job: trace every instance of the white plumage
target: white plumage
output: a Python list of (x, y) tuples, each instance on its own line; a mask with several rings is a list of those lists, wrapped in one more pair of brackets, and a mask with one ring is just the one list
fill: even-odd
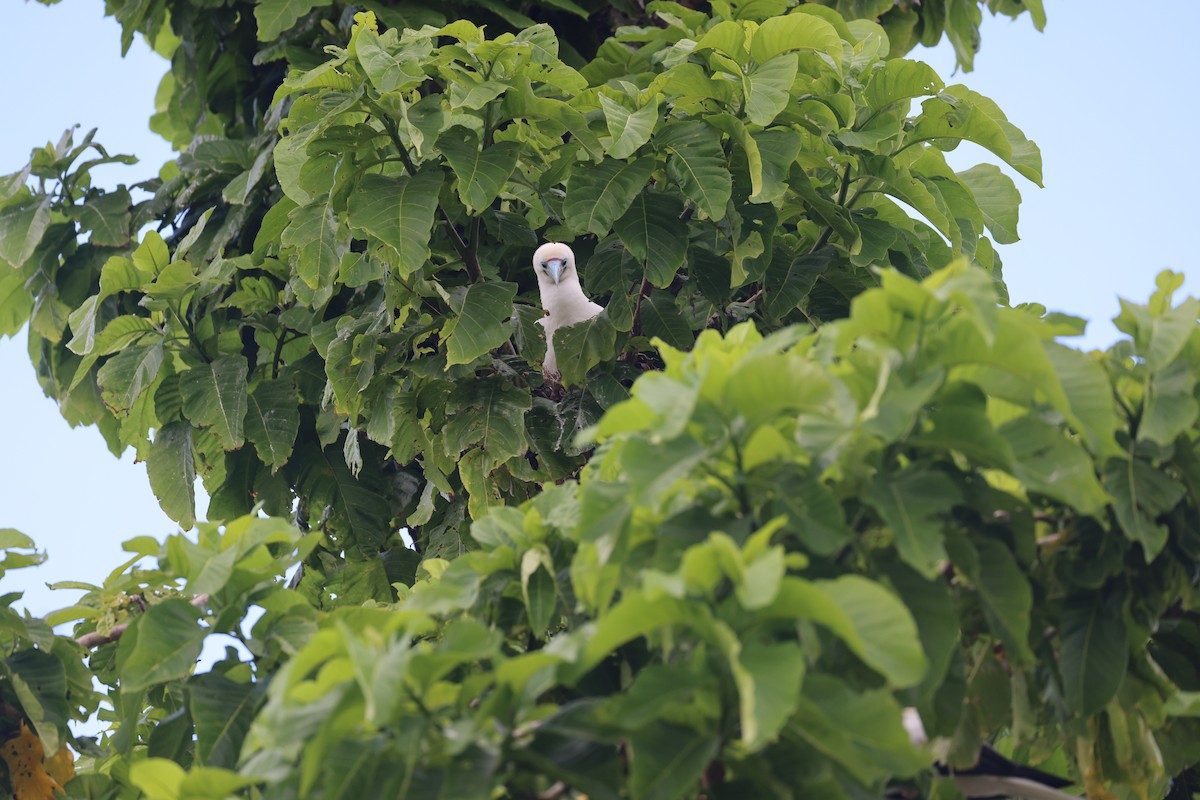
[(538, 279), (541, 296), (541, 304), (547, 315), (537, 321), (546, 329), (547, 351), (544, 363), (544, 371), (547, 376), (558, 379), (559, 373), (553, 339), (555, 331), (596, 317), (604, 308), (590, 300), (583, 292), (579, 279), (574, 253), (566, 244), (549, 242), (540, 246), (533, 256), (533, 266)]
[[(980, 754), (979, 762), (969, 771), (952, 773), (952, 778), (958, 791), (968, 800), (988, 798), (1010, 798), (1022, 800), (1081, 800), (1078, 796), (1059, 791), (1058, 787), (1068, 785), (1070, 781), (1011, 761), (985, 745)], [(920, 747), (929, 742), (917, 709), (910, 707), (903, 709), (903, 725), (913, 745)]]

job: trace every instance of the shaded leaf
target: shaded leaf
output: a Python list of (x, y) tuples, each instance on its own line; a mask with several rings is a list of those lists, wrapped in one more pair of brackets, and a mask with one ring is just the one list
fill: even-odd
[(243, 426), (247, 411), (246, 362), (240, 354), (220, 357), (209, 364), (203, 364), (185, 372), (179, 377), (184, 412), (196, 425), (210, 427), (220, 436), (222, 446), (227, 450), (234, 450), (244, 443)]
[(298, 397), (293, 382), (288, 379), (264, 380), (249, 393), (246, 405), (245, 430), (246, 436), (254, 445), (260, 459), (275, 472), (289, 460), (299, 427)]
[(117, 665), (121, 679), (122, 693), (135, 693), (157, 684), (186, 676), (193, 670), (201, 651), (207, 630), (200, 625), (201, 612), (187, 601), (180, 599), (166, 599), (152, 606), (136, 620), (120, 639), (117, 655)]
[(349, 202), (349, 219), (353, 226), (365, 230), (393, 248), (398, 254), (397, 267), (402, 276), (406, 277), (422, 267), (428, 258), (434, 215), (438, 207), (438, 196), (442, 183), (442, 174), (436, 167), (425, 166), (415, 176), (389, 177), (370, 173), (363, 177), (358, 191), (351, 194)]
[(192, 426), (186, 422), (172, 422), (157, 430), (147, 458), (147, 471), (151, 487), (165, 513), (180, 524), (185, 530), (191, 528), (195, 521), (195, 470), (192, 440)]

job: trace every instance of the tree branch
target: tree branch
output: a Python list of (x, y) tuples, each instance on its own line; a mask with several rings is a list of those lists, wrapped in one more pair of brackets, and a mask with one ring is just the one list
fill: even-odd
[[(85, 648), (90, 649), (110, 642), (117, 641), (129, 627), (130, 623), (121, 623), (116, 625), (107, 633), (102, 633), (95, 631), (79, 636), (74, 640), (77, 644)], [(189, 601), (192, 606), (201, 607), (209, 601), (209, 594), (200, 594)]]

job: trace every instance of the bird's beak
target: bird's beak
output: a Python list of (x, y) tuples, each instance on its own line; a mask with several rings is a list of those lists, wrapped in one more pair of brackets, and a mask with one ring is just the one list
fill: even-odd
[(556, 285), (559, 284), (562, 271), (565, 265), (565, 259), (551, 259), (545, 262), (545, 265), (548, 269)]

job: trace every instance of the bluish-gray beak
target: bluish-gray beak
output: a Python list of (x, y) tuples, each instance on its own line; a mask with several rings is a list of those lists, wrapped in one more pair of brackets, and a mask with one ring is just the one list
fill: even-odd
[(556, 285), (559, 284), (561, 273), (565, 266), (565, 259), (548, 259), (543, 265), (548, 269)]

